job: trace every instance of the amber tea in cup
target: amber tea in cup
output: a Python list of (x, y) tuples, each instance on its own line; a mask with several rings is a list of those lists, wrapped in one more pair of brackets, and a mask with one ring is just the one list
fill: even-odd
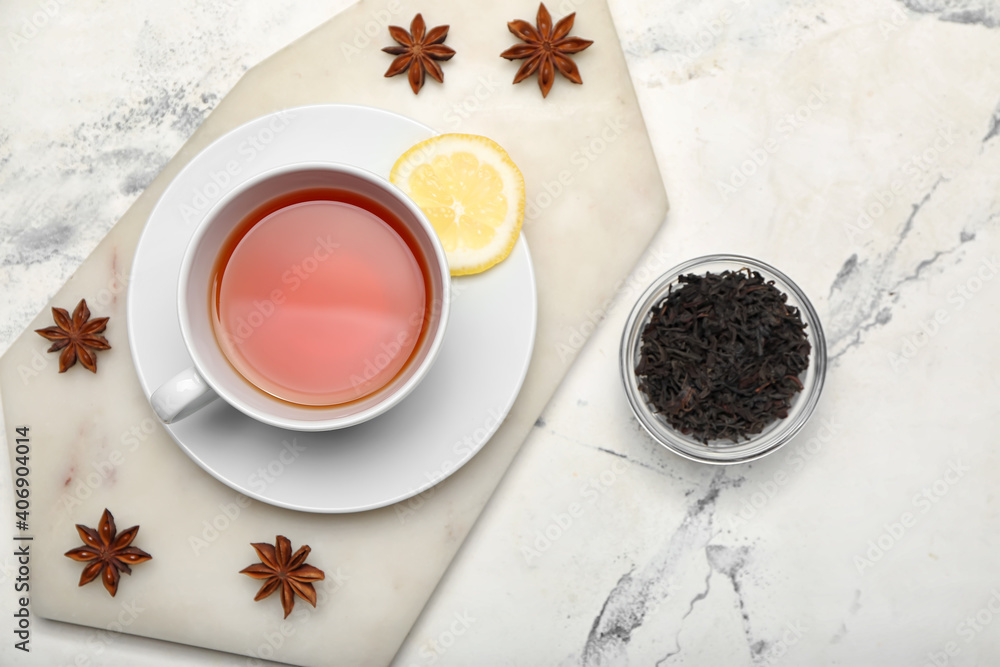
[(347, 403), (380, 390), (400, 372), (427, 333), (425, 312), (431, 302), (428, 262), (407, 226), (387, 207), (359, 193), (337, 188), (311, 188), (281, 195), (263, 204), (238, 223), (221, 248), (211, 275), (212, 324), (217, 341), (229, 362), (250, 384), (275, 397), (298, 405), (325, 406)]
[(307, 431), (333, 430), (359, 424), (386, 412), (406, 398), (428, 375), (442, 347), (450, 311), (450, 273), (443, 247), (426, 215), (412, 200), (381, 176), (347, 164), (301, 162), (275, 167), (233, 187), (200, 221), (184, 254), (178, 282), (178, 316), (183, 342), (194, 364), (161, 383), (149, 399), (155, 412), (166, 424), (182, 420), (221, 398), (250, 417), (279, 428)]

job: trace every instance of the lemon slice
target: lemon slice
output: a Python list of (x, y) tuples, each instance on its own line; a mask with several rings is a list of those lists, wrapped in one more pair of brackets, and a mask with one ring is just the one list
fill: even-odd
[(483, 136), (455, 133), (438, 135), (413, 146), (398, 159), (390, 172), (390, 181), (406, 193), (426, 214), (443, 245), (452, 276), (480, 273), (497, 264), (509, 255), (519, 235), (523, 220), (525, 204), (525, 193), (523, 176), (508, 154), (495, 142)]

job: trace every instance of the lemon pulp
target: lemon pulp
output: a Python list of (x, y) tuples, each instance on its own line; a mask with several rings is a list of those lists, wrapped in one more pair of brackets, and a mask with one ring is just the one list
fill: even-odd
[(452, 276), (481, 273), (509, 256), (520, 233), (524, 215), (525, 197), (523, 176), (508, 154), (495, 142), (483, 136), (464, 134), (443, 134), (418, 143), (401, 156), (391, 170), (390, 181), (402, 189), (425, 213), (438, 235), (446, 254)]

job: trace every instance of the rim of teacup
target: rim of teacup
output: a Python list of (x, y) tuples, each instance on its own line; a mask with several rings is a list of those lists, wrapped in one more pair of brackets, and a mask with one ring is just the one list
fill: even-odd
[[(200, 221), (185, 250), (181, 265), (177, 293), (178, 316), (184, 345), (198, 373), (219, 397), (244, 414), (263, 423), (284, 429), (302, 431), (324, 431), (350, 427), (372, 419), (390, 410), (414, 390), (427, 375), (440, 353), (450, 313), (450, 272), (443, 246), (426, 215), (409, 196), (387, 179), (371, 171), (345, 163), (322, 161), (302, 161), (279, 166), (260, 173), (237, 185), (212, 206)], [(241, 195), (267, 181), (285, 175), (309, 171), (328, 171), (355, 177), (377, 186), (404, 206), (420, 227), (433, 249), (431, 272), (439, 274), (443, 290), (428, 307), (440, 310), (436, 328), (428, 333), (429, 340), (423, 345), (427, 352), (412, 371), (405, 365), (401, 373), (411, 372), (404, 382), (388, 391), (381, 389), (351, 402), (360, 402), (384, 392), (373, 404), (357, 412), (340, 416), (311, 419), (298, 419), (267, 412), (249, 404), (234, 393), (211, 369), (200, 346), (192, 342), (195, 338), (187, 296), (197, 251), (212, 227), (212, 221)], [(276, 406), (300, 408), (318, 415), (342, 408), (345, 404), (330, 406), (301, 406), (270, 395), (253, 385), (233, 368), (234, 373), (245, 383)], [(216, 341), (215, 352), (232, 367)]]

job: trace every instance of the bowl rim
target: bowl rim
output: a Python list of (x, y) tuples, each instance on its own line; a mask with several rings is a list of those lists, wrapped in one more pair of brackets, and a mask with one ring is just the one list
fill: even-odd
[[(823, 389), (828, 362), (825, 336), (819, 316), (804, 291), (783, 272), (761, 260), (738, 254), (719, 253), (695, 257), (673, 267), (656, 278), (639, 297), (630, 312), (622, 333), (619, 358), (620, 373), (630, 407), (640, 425), (656, 442), (678, 455), (692, 461), (720, 465), (732, 465), (754, 461), (775, 451), (789, 442), (805, 426), (815, 409)], [(641, 342), (641, 331), (654, 306), (661, 302), (672, 285), (676, 284), (680, 276), (698, 272), (703, 267), (707, 267), (700, 275), (712, 271), (711, 265), (724, 263), (739, 264), (730, 270), (747, 269), (760, 272), (765, 279), (774, 283), (802, 313), (811, 350), (806, 387), (799, 395), (801, 407), (793, 404), (794, 414), (774, 422), (762, 432), (738, 444), (724, 445), (706, 445), (678, 432), (661, 419), (657, 419), (638, 389), (634, 366), (636, 344)]]

